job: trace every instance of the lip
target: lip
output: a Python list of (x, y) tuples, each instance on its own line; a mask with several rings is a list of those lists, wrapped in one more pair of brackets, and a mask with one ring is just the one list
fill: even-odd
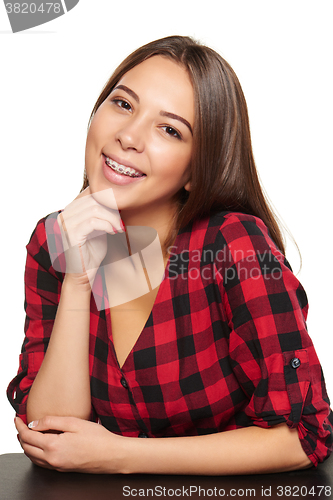
[[(104, 177), (111, 183), (115, 185), (121, 186), (125, 186), (127, 185), (136, 183), (146, 178), (146, 175), (141, 176), (137, 177), (126, 176), (116, 172), (111, 167), (107, 165), (106, 160), (106, 155), (102, 153), (102, 158), (103, 162), (102, 167)], [(125, 166), (131, 166), (127, 163), (125, 164), (117, 161), (115, 156), (107, 157), (111, 159), (120, 163)], [(131, 168), (135, 168), (134, 166)]]
[(144, 172), (135, 165), (130, 162), (123, 160), (115, 155), (109, 155), (103, 152), (102, 155), (104, 156), (104, 160), (106, 157), (126, 167), (132, 168), (144, 175), (146, 175)]

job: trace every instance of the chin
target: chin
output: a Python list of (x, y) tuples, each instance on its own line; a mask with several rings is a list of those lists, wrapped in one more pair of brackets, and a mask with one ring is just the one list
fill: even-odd
[(97, 188), (92, 182), (92, 186), (90, 183), (90, 189), (92, 197), (99, 203), (113, 210), (118, 210), (118, 208), (115, 196), (114, 191), (110, 186), (106, 187), (97, 186)]

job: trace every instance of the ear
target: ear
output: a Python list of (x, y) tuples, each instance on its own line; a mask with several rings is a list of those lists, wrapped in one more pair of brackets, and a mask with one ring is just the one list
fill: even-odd
[(184, 185), (184, 189), (189, 192), (191, 191), (191, 181), (189, 181)]

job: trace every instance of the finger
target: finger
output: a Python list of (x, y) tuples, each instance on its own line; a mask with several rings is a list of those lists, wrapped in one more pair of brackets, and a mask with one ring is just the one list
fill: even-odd
[(114, 198), (114, 195), (112, 189), (105, 190), (101, 192), (91, 193), (89, 185), (85, 190), (80, 193), (74, 200), (65, 207), (65, 210), (76, 210), (81, 209), (82, 206), (97, 205), (105, 208), (105, 209), (119, 213), (119, 212), (115, 203), (110, 206), (109, 204), (102, 203), (103, 197), (97, 195), (102, 195)]
[(96, 237), (104, 235), (106, 233), (111, 234), (115, 234), (120, 231), (115, 228), (110, 222), (103, 219), (95, 218), (91, 217), (76, 224), (74, 228), (70, 227), (68, 232), (67, 225), (62, 224), (63, 230), (63, 241), (65, 250), (78, 245), (83, 245), (87, 239), (92, 239)]
[(79, 198), (75, 199), (64, 208), (63, 212), (65, 212), (66, 216), (71, 216), (81, 212), (84, 208), (89, 207), (96, 205), (96, 201), (94, 199), (91, 195), (86, 195), (86, 196)]
[(34, 447), (37, 447), (43, 449), (45, 446), (46, 441), (46, 437), (41, 433), (32, 433), (30, 429), (18, 416), (15, 420), (15, 425), (18, 432), (18, 438), (23, 448), (23, 444), (28, 444)]
[(21, 445), (25, 455), (35, 464), (41, 467), (50, 469), (54, 469), (54, 468), (46, 459), (45, 451), (41, 449), (37, 448), (25, 443), (21, 444)]
[(28, 429), (27, 425), (26, 425), (20, 417), (15, 417), (14, 422), (16, 428), (19, 434), (26, 429)]
[(67, 205), (65, 207), (63, 211), (66, 215), (66, 217), (68, 217), (79, 213), (84, 209), (88, 207), (92, 207), (98, 204), (89, 192), (87, 192), (88, 188), (84, 191), (76, 198)]
[(95, 218), (107, 221), (119, 231), (122, 231), (120, 216), (118, 212), (109, 210), (101, 205), (89, 203), (81, 206), (79, 211), (67, 211), (62, 212), (62, 216), (65, 221), (67, 231), (71, 232), (72, 228), (74, 228), (82, 222), (90, 219)]
[(86, 207), (91, 206), (96, 206), (103, 207), (107, 211), (113, 214), (116, 218), (116, 220), (120, 221), (120, 213), (117, 206), (113, 191), (112, 189), (107, 189), (102, 191), (91, 193), (88, 187), (71, 203), (64, 209), (69, 215), (78, 213), (79, 212)]
[(105, 220), (98, 211), (94, 210), (98, 217), (91, 216), (90, 212), (81, 214), (75, 219), (70, 219), (65, 222), (62, 218), (62, 213), (57, 217), (60, 219), (60, 223), (62, 227), (62, 235), (64, 247), (65, 250), (78, 245), (84, 245), (87, 239), (91, 239), (106, 234), (104, 233), (113, 234), (124, 231), (121, 229), (117, 228), (112, 218), (108, 217), (110, 220)]
[(80, 419), (73, 417), (46, 416), (38, 420), (33, 421), (28, 424), (28, 430), (41, 431), (39, 432), (50, 430), (54, 430), (64, 432), (76, 432)]
[(23, 450), (26, 455), (32, 460), (42, 460), (46, 457), (45, 456), (44, 448), (41, 448), (33, 445), (22, 440), (20, 440), (20, 443)]
[(99, 219), (93, 218), (89, 220), (82, 222), (78, 228), (77, 227), (77, 232), (81, 231), (80, 232), (80, 237), (81, 241), (78, 241), (79, 244), (92, 239), (96, 237), (100, 236), (106, 233), (111, 234), (115, 234), (118, 232), (110, 222)]
[(40, 467), (52, 470), (57, 470), (57, 469), (49, 464), (49, 463), (42, 459), (42, 460), (37, 459), (31, 456), (27, 453), (24, 454), (31, 460), (31, 462)]

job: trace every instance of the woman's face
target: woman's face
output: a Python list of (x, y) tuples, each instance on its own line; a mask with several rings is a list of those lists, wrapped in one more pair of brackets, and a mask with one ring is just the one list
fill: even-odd
[(174, 195), (183, 187), (189, 190), (189, 166), (192, 149), (192, 133), (194, 122), (194, 92), (188, 74), (181, 66), (162, 56), (153, 56), (126, 73), (98, 109), (91, 123), (86, 144), (86, 170), (92, 193), (112, 188), (119, 210), (137, 213), (146, 210), (166, 210), (169, 214), (174, 205)]

